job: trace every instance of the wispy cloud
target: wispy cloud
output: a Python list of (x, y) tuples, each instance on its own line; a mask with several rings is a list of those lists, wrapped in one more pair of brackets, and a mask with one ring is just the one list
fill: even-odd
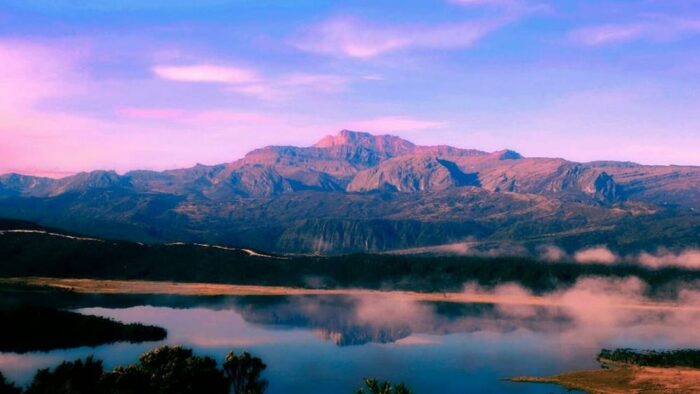
[[(257, 110), (252, 106), (235, 105), (230, 102), (198, 103), (200, 96), (179, 98), (175, 92), (165, 100), (158, 99), (159, 92), (168, 90), (172, 81), (160, 78), (135, 85), (133, 80), (116, 78), (105, 81), (94, 79), (89, 72), (99, 54), (91, 53), (89, 48), (80, 48), (74, 41), (0, 40), (0, 173), (11, 172), (56, 176), (83, 170), (108, 169), (123, 171), (139, 168), (160, 169), (188, 166), (197, 162), (218, 163), (232, 160), (261, 145), (284, 142), (291, 143), (295, 137), (311, 139), (317, 134), (313, 131), (331, 127), (317, 124), (317, 119), (298, 116), (288, 112), (271, 115)], [(314, 82), (322, 83), (323, 78), (295, 78), (290, 78), (290, 84), (310, 86)], [(73, 103), (100, 102), (99, 110), (86, 109)], [(153, 106), (144, 106), (143, 97), (154, 97)], [(122, 106), (110, 110), (114, 96)], [(215, 83), (227, 87), (239, 86), (231, 83)], [(138, 93), (135, 97), (127, 93), (134, 91)]]
[(157, 65), (151, 68), (153, 72), (158, 78), (179, 82), (218, 84), (225, 85), (228, 91), (251, 96), (264, 100), (277, 100), (286, 99), (305, 91), (312, 91), (316, 93), (333, 93), (343, 90), (348, 82), (348, 78), (339, 75), (306, 73), (294, 73), (278, 76), (268, 76), (257, 70), (224, 65), (195, 64), (193, 65)]
[(592, 46), (628, 41), (639, 38), (644, 31), (643, 27), (639, 25), (600, 25), (575, 30), (570, 33), (570, 37), (575, 41), (585, 45)]
[(469, 47), (484, 36), (509, 22), (510, 18), (501, 18), (477, 20), (455, 23), (435, 25), (418, 25), (384, 26), (369, 23), (347, 17), (338, 17), (323, 22), (309, 28), (293, 40), (292, 44), (301, 50), (313, 53), (335, 56), (368, 59), (390, 52), (412, 48), (417, 49), (453, 49)]
[(330, 94), (339, 92), (345, 90), (349, 82), (349, 78), (337, 75), (304, 73), (292, 73), (292, 74), (270, 79), (266, 81), (258, 81), (257, 83), (244, 85), (232, 86), (229, 90), (239, 93), (252, 96), (262, 100), (273, 101), (287, 100), (293, 97), (304, 93), (323, 94)]
[(204, 64), (198, 64), (194, 65), (159, 65), (152, 68), (153, 72), (158, 76), (162, 78), (176, 81), (185, 82), (216, 83), (235, 84), (241, 84), (254, 82), (260, 79), (256, 71), (244, 68)]
[(584, 27), (572, 30), (569, 34), (570, 39), (580, 44), (588, 46), (598, 46), (602, 45), (623, 43), (638, 40), (644, 40), (658, 42), (674, 41), (690, 34), (696, 34), (700, 33), (700, 19), (690, 19), (672, 18), (659, 16), (638, 22), (604, 24)]

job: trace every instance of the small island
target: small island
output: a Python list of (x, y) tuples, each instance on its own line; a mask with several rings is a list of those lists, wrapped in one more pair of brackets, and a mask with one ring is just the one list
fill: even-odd
[(663, 351), (624, 349), (617, 349), (613, 350), (603, 349), (597, 358), (603, 368), (596, 370), (572, 371), (549, 377), (536, 377), (522, 376), (509, 379), (514, 382), (547, 383), (557, 384), (571, 390), (579, 390), (594, 394), (651, 393), (681, 393), (700, 392), (700, 350), (686, 349)]
[(43, 351), (84, 346), (96, 346), (109, 343), (124, 341), (135, 343), (142, 342), (163, 340), (167, 335), (166, 330), (160, 327), (144, 325), (137, 323), (126, 324), (102, 317), (87, 315), (69, 311), (31, 305), (0, 306), (0, 321), (2, 325), (2, 334), (0, 338), (0, 352), (10, 352), (21, 353), (33, 351)]

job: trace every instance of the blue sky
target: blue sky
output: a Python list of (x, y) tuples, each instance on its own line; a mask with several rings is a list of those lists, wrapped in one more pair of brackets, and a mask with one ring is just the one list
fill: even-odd
[(271, 144), (308, 145), (343, 128), (395, 134), (422, 144), (444, 144), (488, 150), (515, 149), (527, 156), (556, 156), (580, 161), (612, 159), (654, 164), (700, 164), (700, 0), (621, 1), (451, 0), (437, 1), (281, 1), (167, 0), (141, 1), (5, 0), (0, 7), (0, 172), (14, 171), (53, 175), (100, 168), (122, 171), (137, 168), (159, 169), (233, 161), (255, 147)]

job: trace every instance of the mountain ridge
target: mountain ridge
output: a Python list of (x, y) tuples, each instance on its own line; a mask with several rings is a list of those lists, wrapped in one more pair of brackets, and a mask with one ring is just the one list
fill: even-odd
[[(227, 163), (161, 171), (136, 170), (120, 175), (113, 171), (92, 171), (58, 179), (12, 174), (0, 175), (0, 215), (54, 225), (91, 234), (124, 237), (145, 241), (166, 241), (181, 240), (246, 245), (276, 252), (329, 253), (370, 252), (436, 245), (472, 239), (510, 243), (542, 234), (553, 234), (543, 242), (568, 244), (578, 247), (596, 243), (612, 244), (617, 247), (664, 246), (671, 234), (680, 235), (674, 244), (696, 245), (700, 206), (700, 166), (649, 166), (626, 162), (602, 161), (579, 163), (557, 158), (528, 158), (510, 150), (486, 152), (443, 145), (420, 146), (396, 136), (342, 130), (338, 135), (326, 136), (309, 147), (269, 146), (253, 150), (240, 159)], [(573, 240), (568, 234), (582, 227), (600, 230), (600, 234), (581, 236)], [(668, 230), (655, 227), (654, 219), (680, 218)], [(626, 226), (640, 226), (643, 222), (650, 234), (630, 236)]]

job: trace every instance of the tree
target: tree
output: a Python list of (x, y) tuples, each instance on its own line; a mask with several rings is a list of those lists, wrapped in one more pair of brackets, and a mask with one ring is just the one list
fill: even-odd
[(42, 369), (37, 372), (30, 386), (25, 393), (29, 394), (91, 394), (99, 392), (98, 386), (103, 374), (103, 368), (102, 361), (96, 360), (90, 355), (85, 361), (79, 360), (72, 362), (63, 362), (53, 370), (46, 369)]
[(21, 393), (21, 389), (17, 387), (11, 382), (7, 381), (7, 380), (4, 375), (0, 372), (0, 394), (19, 394)]
[(201, 393), (214, 394), (228, 394), (229, 390), (227, 381), (223, 374), (217, 367), (216, 361), (209, 357), (194, 356), (191, 349), (185, 349), (179, 346), (174, 347), (164, 346), (143, 354), (140, 358), (138, 363), (128, 367), (116, 369), (105, 378), (105, 387), (111, 386), (113, 392), (122, 393), (177, 394), (197, 394)]
[(364, 382), (367, 387), (369, 391), (367, 392), (361, 387), (357, 392), (357, 394), (411, 394), (411, 392), (405, 384), (400, 384), (394, 385), (389, 382), (380, 382), (376, 379), (372, 378), (365, 378)]
[(241, 356), (237, 355), (232, 351), (227, 355), (223, 366), (224, 372), (230, 383), (233, 389), (233, 394), (260, 394), (264, 392), (268, 384), (266, 380), (260, 378), (261, 374), (267, 367), (260, 358), (251, 356), (248, 352), (244, 352)]

